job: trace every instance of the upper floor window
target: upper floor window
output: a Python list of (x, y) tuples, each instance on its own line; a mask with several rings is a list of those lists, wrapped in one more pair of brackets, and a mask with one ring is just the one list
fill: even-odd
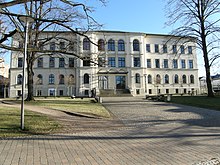
[(49, 84), (54, 84), (55, 82), (55, 78), (53, 74), (50, 74), (49, 77)]
[(185, 54), (185, 48), (183, 44), (182, 46), (181, 44), (180, 49), (181, 54)]
[(141, 65), (140, 61), (140, 57), (134, 57), (134, 67), (140, 67)]
[(182, 78), (183, 85), (184, 84), (188, 83), (187, 82), (186, 77), (186, 75), (183, 75)]
[(39, 57), (41, 58), (38, 58), (37, 62), (37, 66), (38, 68), (42, 68), (43, 66), (43, 57)]
[(65, 59), (63, 58), (59, 58), (59, 67), (62, 68), (65, 66)]
[(121, 38), (118, 42), (118, 51), (125, 51), (125, 45), (124, 40), (121, 40)]
[(194, 75), (190, 75), (190, 83), (194, 84)]
[(65, 42), (61, 41), (63, 42), (60, 42), (60, 50), (64, 50), (65, 48)]
[(69, 58), (69, 67), (74, 67), (74, 58)]
[(85, 76), (83, 77), (84, 79), (84, 84), (89, 84), (89, 73), (88, 75), (87, 73), (83, 75)]
[(174, 83), (179, 83), (179, 78), (177, 74), (174, 76)]
[(140, 75), (141, 74), (137, 73), (135, 75), (135, 83), (140, 83)]
[(192, 54), (192, 46), (188, 46), (188, 54)]
[(112, 39), (111, 38), (108, 42), (108, 51), (115, 51), (115, 41)]
[(43, 84), (43, 77), (40, 73), (37, 77), (37, 84), (39, 85)]
[(24, 58), (20, 57), (18, 59), (18, 67), (23, 67), (23, 59)]
[(116, 66), (115, 63), (115, 57), (108, 57), (108, 66), (111, 67), (115, 67)]
[(155, 53), (159, 53), (159, 45), (157, 44), (155, 44)]
[(178, 60), (177, 59), (173, 59), (173, 68), (178, 68)]
[(84, 38), (83, 41), (83, 50), (90, 50), (90, 42), (88, 38)]
[(59, 76), (59, 84), (64, 84), (64, 75), (62, 74), (60, 75)]
[(150, 45), (151, 44), (146, 44), (146, 50), (147, 52), (151, 52)]
[(151, 68), (151, 59), (147, 59), (147, 68)]
[(56, 48), (55, 42), (51, 42), (50, 45), (50, 50), (55, 50)]
[(156, 68), (160, 68), (160, 60), (159, 59), (155, 59), (155, 66)]
[(103, 39), (99, 39), (98, 42), (98, 50), (101, 51), (105, 51), (105, 43)]
[(173, 54), (176, 54), (177, 52), (177, 46), (175, 45), (172, 46)]
[(139, 45), (140, 47), (139, 42), (136, 38), (134, 41), (133, 39), (133, 51), (139, 51), (140, 49)]
[(156, 77), (156, 84), (161, 84), (161, 78), (159, 74), (157, 74)]
[(169, 76), (166, 74), (164, 78), (164, 82), (165, 84), (169, 84)]
[(193, 69), (193, 60), (189, 60), (189, 68), (192, 69)]
[(147, 80), (148, 80), (148, 84), (152, 84), (152, 76), (150, 75), (148, 75)]
[(167, 53), (168, 52), (167, 49), (167, 45), (165, 43), (163, 46), (163, 53)]
[(118, 67), (125, 67), (125, 57), (118, 57)]
[(20, 85), (22, 84), (22, 75), (20, 73), (17, 77), (17, 84)]
[(104, 67), (105, 65), (105, 58), (103, 57), (99, 57), (98, 60), (98, 66), (100, 67)]
[(88, 60), (88, 58), (84, 58), (86, 59), (83, 59), (83, 66), (90, 66), (90, 57)]
[(168, 59), (164, 59), (164, 68), (168, 68)]
[(186, 68), (185, 60), (183, 58), (181, 61), (182, 68)]
[(54, 57), (50, 57), (49, 60), (49, 67), (51, 68), (55, 67), (55, 58)]

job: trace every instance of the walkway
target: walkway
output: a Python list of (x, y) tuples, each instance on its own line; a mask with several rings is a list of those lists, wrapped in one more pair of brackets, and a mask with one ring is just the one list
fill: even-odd
[(67, 165), (90, 165), (101, 165), (106, 164), (117, 165), (132, 164), (130, 165), (143, 164), (181, 165), (208, 164), (218, 164), (220, 160), (220, 112), (204, 109), (159, 102), (151, 102), (138, 98), (106, 98), (103, 99), (103, 105), (122, 121), (121, 126), (114, 129), (98, 130), (96, 131), (78, 132), (70, 134), (62, 134), (43, 136), (35, 136), (20, 138), (13, 138), (5, 139), (0, 141), (0, 165), (12, 165), (16, 164), (25, 165), (44, 165), (48, 164)]

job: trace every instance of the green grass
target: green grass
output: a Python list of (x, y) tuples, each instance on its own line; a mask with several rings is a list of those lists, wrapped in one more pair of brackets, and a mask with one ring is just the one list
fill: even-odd
[(181, 104), (193, 106), (205, 108), (212, 109), (220, 111), (220, 98), (219, 96), (213, 97), (215, 98), (210, 98), (206, 96), (173, 96), (171, 102), (179, 104)]
[(94, 100), (92, 99), (87, 98), (81, 99), (73, 99), (59, 98), (41, 99), (40, 100), (39, 98), (34, 101), (28, 102), (26, 104), (38, 106), (42, 106), (44, 107), (62, 111), (73, 112), (77, 113), (93, 115), (106, 118), (110, 118), (111, 116), (109, 112), (99, 103), (94, 103)]
[(61, 126), (55, 121), (51, 119), (44, 115), (38, 113), (32, 112), (25, 110), (25, 129), (23, 130), (20, 129), (20, 110), (15, 108), (11, 108), (5, 107), (1, 106), (3, 107), (0, 107), (0, 137), (13, 137), (30, 135), (37, 134), (45, 134), (50, 133), (60, 128)]

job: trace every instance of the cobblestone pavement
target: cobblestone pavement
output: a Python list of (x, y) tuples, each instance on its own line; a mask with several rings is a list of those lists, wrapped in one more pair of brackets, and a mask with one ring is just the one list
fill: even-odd
[(19, 138), (10, 138), (0, 140), (0, 165), (50, 165), (101, 165), (105, 164), (114, 165), (132, 165), (136, 164), (145, 165), (185, 165), (208, 164), (218, 164), (220, 160), (220, 112), (200, 108), (196, 108), (160, 102), (151, 102), (138, 98), (106, 98), (103, 98), (103, 105), (122, 121), (125, 125), (114, 130), (110, 129), (89, 132), (80, 132), (72, 134), (62, 134), (42, 136), (35, 136)]

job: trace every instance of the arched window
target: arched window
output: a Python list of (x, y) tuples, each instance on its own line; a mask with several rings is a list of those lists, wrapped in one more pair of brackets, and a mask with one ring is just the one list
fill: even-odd
[(183, 75), (182, 78), (183, 85), (184, 84), (188, 83), (187, 82), (186, 77), (186, 75)]
[(159, 74), (157, 74), (156, 77), (156, 84), (161, 84), (161, 78)]
[(59, 75), (59, 84), (64, 84), (64, 75), (60, 74), (62, 75)]
[(17, 84), (20, 85), (22, 84), (22, 75), (20, 73), (17, 77)]
[(169, 84), (169, 76), (166, 74), (164, 78), (164, 82), (165, 84)]
[(55, 79), (53, 74), (50, 74), (49, 77), (49, 84), (54, 84), (55, 83)]
[(194, 84), (194, 75), (190, 75), (190, 83)]
[(118, 42), (118, 51), (125, 51), (125, 45), (124, 40), (121, 40), (121, 38)]
[(134, 41), (133, 39), (133, 51), (139, 51), (140, 50), (139, 46), (139, 42), (136, 38)]
[(84, 84), (89, 84), (89, 76), (86, 72), (86, 74), (84, 74)]
[(141, 74), (137, 73), (135, 75), (135, 83), (140, 83), (140, 75)]
[(90, 50), (90, 42), (88, 38), (84, 38), (83, 41), (83, 50)]
[(103, 39), (99, 39), (101, 40), (98, 40), (98, 50), (100, 51), (104, 51), (105, 49), (105, 43)]
[(108, 42), (108, 51), (115, 51), (115, 41), (112, 39), (111, 38)]
[(177, 74), (174, 76), (174, 83), (179, 83), (179, 78)]
[(37, 84), (39, 85), (43, 84), (43, 77), (40, 73), (37, 77)]
[(75, 84), (75, 80), (74, 75), (71, 74), (69, 77), (68, 82), (69, 85), (71, 85)]
[(152, 76), (150, 75), (149, 74), (147, 78), (148, 80), (148, 84), (152, 84)]

